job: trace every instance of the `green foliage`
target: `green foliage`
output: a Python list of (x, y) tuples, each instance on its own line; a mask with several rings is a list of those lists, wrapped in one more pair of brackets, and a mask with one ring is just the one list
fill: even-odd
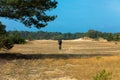
[(114, 34), (113, 37), (114, 41), (119, 41), (120, 39), (120, 34)]
[[(48, 11), (49, 11), (56, 8), (57, 6), (57, 2), (54, 0), (0, 0), (0, 17), (12, 19), (18, 21), (18, 20), (24, 24), (26, 24), (24, 25), (28, 27), (35, 26), (37, 28), (41, 28), (46, 26), (47, 25), (49, 21), (53, 21), (56, 17), (56, 16), (47, 15)], [(1, 21), (0, 23), (0, 49), (3, 48), (9, 49), (13, 47), (13, 44), (18, 44), (25, 43), (25, 40), (24, 39), (20, 37), (20, 35), (16, 33), (11, 36), (9, 33), (9, 37), (7, 34), (5, 30), (5, 25), (2, 25)]]
[(14, 44), (22, 44), (26, 43), (25, 39), (24, 39), (20, 37), (13, 37), (12, 40)]
[(97, 39), (101, 37), (102, 38), (106, 39), (108, 41), (119, 41), (120, 39), (120, 33), (104, 33), (94, 30), (89, 30), (86, 34), (85, 32), (85, 36), (95, 39)]
[(112, 33), (108, 33), (107, 37), (105, 38), (109, 41), (112, 41), (113, 40), (113, 36)]
[(49, 21), (53, 21), (56, 17), (57, 16), (53, 16), (47, 15), (48, 11), (49, 11), (56, 8), (57, 6), (57, 2), (54, 0), (0, 0), (0, 17), (3, 17), (12, 19), (21, 21), (22, 23), (29, 27), (34, 26), (37, 28), (45, 27)]
[(58, 40), (59, 39), (63, 39), (63, 36), (61, 35), (57, 35), (59, 36), (56, 36), (53, 38)]
[(9, 36), (8, 38), (8, 36), (4, 34), (4, 36), (3, 34), (0, 38), (0, 50), (2, 48), (7, 49), (11, 49), (13, 46), (13, 42), (10, 38)]
[(11, 49), (13, 46), (13, 44), (18, 44), (25, 43), (25, 40), (21, 38), (17, 32), (14, 32), (12, 36), (5, 31), (5, 25), (3, 25), (0, 21), (0, 50), (2, 48), (7, 49)]
[(112, 77), (112, 73), (108, 72), (107, 72), (104, 70), (100, 71), (94, 78), (93, 76), (93, 80), (111, 80), (112, 79), (111, 75)]
[(5, 29), (5, 25), (3, 25), (0, 21), (0, 49), (3, 48), (7, 49), (11, 49), (13, 46), (13, 44), (9, 37), (8, 37), (6, 32)]
[[(55, 40), (60, 39), (60, 38), (65, 40), (76, 39), (86, 37), (86, 36), (92, 38), (96, 40), (100, 38), (103, 38), (109, 41), (120, 41), (120, 33), (104, 33), (97, 31), (93, 30), (91, 31), (91, 30), (85, 33), (79, 33), (81, 32), (77, 33), (67, 33), (53, 32), (42, 32), (44, 31), (32, 32), (24, 31), (18, 32), (16, 33), (20, 36), (18, 37), (23, 37), (21, 38), (29, 40), (40, 39), (51, 39)], [(8, 32), (10, 36), (11, 34), (14, 35), (15, 33), (15, 31), (10, 31)]]
[(86, 34), (86, 36), (90, 38), (97, 39), (100, 37), (102, 37), (102, 32), (101, 32), (94, 30), (89, 30)]
[(14, 31), (13, 34), (9, 35), (14, 44), (22, 44), (26, 43), (25, 39), (21, 38), (19, 32), (18, 31)]
[(5, 29), (5, 25), (3, 25), (0, 21), (0, 36), (5, 34), (6, 33)]
[[(42, 32), (44, 31), (35, 32), (21, 31), (22, 32), (18, 32), (20, 36), (21, 37), (28, 40), (41, 39), (53, 39), (54, 40), (63, 39), (67, 40), (68, 39), (74, 39), (79, 38), (84, 36), (84, 34), (82, 33), (73, 33), (75, 34), (70, 33), (66, 33), (54, 32)], [(12, 34), (13, 36), (14, 32), (15, 31), (10, 31), (8, 32), (10, 36)]]
[[(57, 2), (54, 0), (0, 0), (0, 17), (7, 18), (15, 20), (18, 20), (24, 24), (29, 27), (34, 26), (37, 28), (45, 27), (49, 21), (53, 21), (56, 17), (56, 16), (47, 15), (48, 11), (49, 11), (56, 8), (57, 6)], [(25, 40), (24, 39), (20, 37), (19, 33), (15, 32), (17, 33), (12, 34), (12, 36), (7, 34), (5, 30), (5, 25), (2, 25), (1, 21), (0, 24), (0, 49), (2, 48), (9, 49), (13, 47), (13, 44), (18, 44), (25, 43)]]
[(9, 37), (5, 37), (1, 42), (2, 42), (1, 46), (2, 44), (2, 48), (7, 49), (11, 49), (13, 47), (13, 43), (11, 39)]

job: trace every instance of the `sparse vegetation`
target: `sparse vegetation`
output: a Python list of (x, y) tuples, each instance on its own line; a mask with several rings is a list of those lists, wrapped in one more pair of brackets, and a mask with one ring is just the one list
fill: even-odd
[(104, 74), (109, 74), (107, 73), (112, 72), (112, 79), (110, 80), (119, 80), (120, 78), (120, 63), (119, 65), (120, 59), (120, 54), (119, 56), (120, 50), (120, 42), (118, 42), (116, 46), (114, 43), (115, 42), (108, 42), (88, 41), (81, 41), (67, 40), (63, 40), (63, 48), (60, 52), (58, 49), (58, 46), (57, 41), (53, 40), (33, 40), (35, 41), (31, 41), (26, 44), (18, 44), (14, 45), (14, 47), (6, 53), (0, 53), (0, 80), (46, 80), (93, 80), (93, 76), (98, 75), (99, 75), (104, 68), (105, 72)]
[(97, 56), (96, 59), (98, 60), (102, 58), (101, 56)]
[(111, 80), (112, 78), (112, 73), (108, 72), (105, 71), (107, 70), (103, 70), (99, 72), (93, 79), (94, 80)]

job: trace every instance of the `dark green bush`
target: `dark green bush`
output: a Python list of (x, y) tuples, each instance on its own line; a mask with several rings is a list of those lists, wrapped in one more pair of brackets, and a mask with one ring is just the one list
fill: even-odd
[(0, 49), (3, 48), (7, 49), (11, 49), (13, 47), (13, 43), (9, 37), (8, 36), (5, 29), (6, 26), (4, 25), (0, 22)]
[(8, 37), (4, 36), (0, 38), (0, 48), (9, 49), (11, 49), (13, 47), (13, 43), (11, 39)]
[(15, 45), (16, 44), (22, 44), (26, 43), (25, 39), (21, 38), (21, 37), (18, 31), (14, 31), (11, 35), (10, 33), (9, 36)]
[(14, 44), (22, 44), (26, 43), (25, 39), (18, 37), (12, 37), (12, 40)]
[(7, 49), (11, 49), (13, 47), (13, 43), (11, 39), (8, 37), (9, 38), (5, 38), (3, 42), (3, 46), (4, 44), (3, 48)]

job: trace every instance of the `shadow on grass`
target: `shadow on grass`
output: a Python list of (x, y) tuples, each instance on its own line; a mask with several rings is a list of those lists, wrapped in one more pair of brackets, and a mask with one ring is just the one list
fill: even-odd
[(0, 59), (14, 60), (15, 59), (24, 59), (28, 60), (33, 59), (44, 59), (48, 58), (53, 59), (64, 59), (77, 58), (87, 58), (101, 56), (114, 56), (111, 54), (28, 54), (14, 53), (0, 53)]

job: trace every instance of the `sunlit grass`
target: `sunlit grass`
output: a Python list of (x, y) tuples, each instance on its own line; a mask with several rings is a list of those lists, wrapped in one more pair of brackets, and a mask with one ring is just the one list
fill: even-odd
[[(60, 52), (58, 49), (57, 41), (48, 41), (44, 40), (46, 41), (36, 41), (30, 42), (26, 44), (22, 45), (15, 45), (15, 47), (11, 50), (7, 52), (22, 53), (27, 54), (24, 56), (30, 57), (32, 57), (28, 59), (24, 58), (14, 59), (16, 58), (0, 58), (0, 80), (93, 80), (93, 78), (96, 74), (102, 70), (106, 70), (108, 72), (112, 72), (112, 80), (119, 80), (120, 78), (120, 55), (117, 54), (119, 54), (120, 44), (114, 45), (114, 43), (112, 42), (81, 42), (67, 41), (63, 41), (63, 48)], [(100, 55), (96, 56), (90, 56), (93, 54), (116, 54), (113, 56), (103, 56)], [(21, 56), (21, 54), (17, 55), (16, 53), (15, 56)], [(83, 55), (85, 54), (88, 54), (88, 56)], [(28, 54), (32, 54), (33, 55), (28, 55)], [(39, 56), (43, 56), (42, 58)], [(41, 54), (43, 55), (38, 55)]]

